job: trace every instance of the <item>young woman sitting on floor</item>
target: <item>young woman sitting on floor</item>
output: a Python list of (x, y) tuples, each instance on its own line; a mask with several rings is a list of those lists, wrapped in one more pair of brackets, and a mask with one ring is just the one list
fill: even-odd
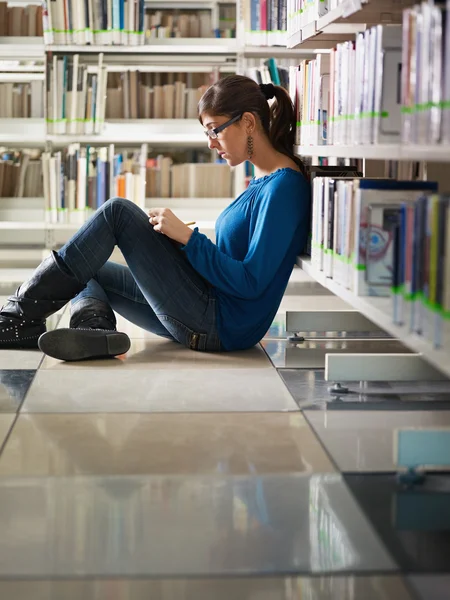
[[(110, 199), (88, 220), (66, 245), (43, 261), (28, 281), (21, 285), (0, 311), (0, 348), (39, 348), (46, 354), (62, 360), (77, 360), (123, 354), (130, 348), (127, 334), (117, 332), (114, 311), (146, 330), (199, 351), (233, 351), (252, 347), (264, 336), (278, 310), (297, 256), (305, 246), (309, 226), (310, 190), (301, 161), (293, 155), (295, 129), (294, 110), (289, 96), (283, 88), (269, 84), (259, 85), (249, 78), (233, 75), (220, 80), (205, 92), (198, 105), (199, 119), (208, 138), (208, 145), (233, 167), (248, 160), (254, 165), (256, 176), (245, 191), (221, 213), (216, 223), (216, 245), (196, 229), (192, 231), (168, 208), (153, 208), (147, 215), (131, 201), (119, 198)], [(45, 319), (72, 299), (70, 328), (46, 332)], [(116, 245), (120, 248), (128, 266), (107, 261)]]

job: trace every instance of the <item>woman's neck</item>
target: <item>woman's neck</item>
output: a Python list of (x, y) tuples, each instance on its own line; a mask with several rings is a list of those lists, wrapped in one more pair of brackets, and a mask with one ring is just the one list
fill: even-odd
[(254, 142), (254, 152), (251, 161), (255, 168), (255, 177), (258, 178), (272, 173), (279, 169), (288, 167), (299, 171), (299, 169), (295, 162), (287, 156), (274, 149), (272, 145), (267, 139), (259, 138)]

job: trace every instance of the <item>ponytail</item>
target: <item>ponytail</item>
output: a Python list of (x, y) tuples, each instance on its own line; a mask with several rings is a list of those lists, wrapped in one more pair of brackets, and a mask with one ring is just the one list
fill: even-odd
[[(294, 107), (286, 90), (280, 86), (269, 84), (258, 84), (253, 80), (247, 77), (238, 75), (231, 75), (220, 80), (208, 88), (200, 100), (198, 107), (199, 120), (203, 113), (210, 113), (217, 116), (222, 115), (233, 118), (245, 112), (250, 112), (259, 117), (263, 128), (274, 148), (294, 161), (304, 175), (306, 175), (305, 168), (301, 160), (295, 156), (293, 151), (296, 123)], [(270, 107), (268, 103), (270, 99), (274, 99)]]
[(295, 162), (305, 176), (305, 169), (303, 163), (294, 153), (293, 148), (295, 141), (296, 121), (294, 107), (289, 95), (287, 91), (281, 86), (274, 86), (274, 96), (275, 100), (270, 107), (270, 118), (269, 139), (276, 150), (285, 155)]

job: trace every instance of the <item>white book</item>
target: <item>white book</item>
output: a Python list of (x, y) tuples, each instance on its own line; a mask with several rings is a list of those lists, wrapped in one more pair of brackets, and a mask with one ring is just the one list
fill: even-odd
[(13, 107), (14, 103), (14, 97), (13, 93), (14, 85), (13, 83), (5, 83), (2, 85), (3, 89), (4, 113), (4, 118), (12, 119), (14, 115)]
[[(444, 60), (444, 81), (443, 102), (450, 102), (450, 60)], [(443, 143), (450, 143), (450, 110), (443, 110), (442, 139)], [(450, 0), (447, 0), (446, 7), (446, 25), (445, 30), (446, 34), (445, 45), (445, 55), (446, 57), (450, 56)]]
[(41, 156), (41, 160), (43, 181), (44, 198), (45, 208), (45, 215), (47, 221), (51, 222), (51, 207), (50, 184), (50, 162), (51, 154), (48, 152), (43, 152)]
[(138, 37), (134, 32), (136, 31), (135, 16), (135, 0), (128, 0), (128, 28), (130, 33), (128, 35), (128, 45), (138, 45), (137, 38)]
[(356, 38), (356, 46), (355, 83), (355, 87), (354, 91), (355, 97), (354, 120), (353, 127), (353, 134), (351, 140), (352, 144), (361, 144), (361, 117), (363, 110), (364, 75), (365, 47), (366, 49), (364, 34), (359, 33)]
[(120, 0), (113, 0), (112, 13), (112, 17), (113, 39), (113, 43), (119, 45), (122, 41), (121, 37), (120, 24)]
[(443, 22), (444, 14), (440, 7), (431, 6), (431, 33), (430, 35), (431, 51), (430, 99), (431, 105), (429, 112), (429, 121), (430, 125), (427, 134), (425, 143), (430, 144), (435, 144), (441, 142), (442, 113), (443, 115), (442, 105), (444, 81), (443, 72), (443, 64), (445, 55), (445, 51), (443, 33)]
[(114, 41), (113, 26), (113, 0), (107, 0), (106, 6), (107, 14), (107, 33), (105, 33), (105, 43), (108, 45), (112, 45)]
[(402, 25), (378, 25), (375, 67), (375, 78), (373, 132), (373, 143), (377, 144), (386, 143), (401, 143), (401, 98), (399, 92), (401, 88), (402, 42)]
[(334, 195), (332, 195), (330, 200), (330, 180), (326, 179), (324, 182), (324, 189), (323, 234), (323, 269), (324, 273), (327, 277), (331, 277), (332, 271), (332, 253), (328, 249), (329, 242), (331, 233), (329, 216), (330, 202), (334, 204)]
[(71, 8), (72, 10), (72, 44), (76, 45), (80, 45), (80, 32), (81, 28), (80, 19), (80, 12), (77, 5), (84, 4), (84, 0), (82, 2), (75, 0), (75, 2), (72, 2)]
[(109, 174), (109, 190), (110, 198), (116, 196), (115, 191), (116, 187), (115, 182), (114, 166), (115, 148), (113, 143), (108, 146), (108, 152)]
[(50, 119), (49, 123), (51, 124), (51, 132), (48, 132), (53, 134), (57, 133), (58, 104), (58, 82), (57, 75), (58, 71), (57, 66), (58, 63), (56, 55), (53, 55), (53, 59), (51, 67), (51, 81), (50, 85), (51, 101), (50, 105), (51, 109), (51, 112), (48, 117)]
[[(69, 214), (75, 211), (76, 205), (76, 179), (72, 178), (68, 178), (66, 185), (67, 204), (66, 208), (69, 210)], [(73, 161), (77, 151), (79, 145), (75, 144), (71, 144), (68, 148), (68, 158), (70, 162), (69, 168), (72, 169), (73, 167)]]
[(311, 260), (312, 266), (318, 270), (323, 270), (323, 222), (322, 218), (324, 194), (324, 185), (325, 179), (321, 177), (316, 177), (313, 181), (313, 205), (312, 228), (312, 237)]
[(133, 174), (130, 172), (126, 172), (125, 175), (125, 195), (126, 199), (133, 201), (134, 199), (134, 181)]
[(44, 41), (44, 45), (50, 45), (54, 43), (53, 23), (52, 14), (52, 7), (56, 6), (54, 0), (43, 0), (43, 25)]
[(50, 208), (49, 221), (52, 223), (58, 223), (58, 203), (57, 199), (58, 187), (59, 177), (58, 179), (57, 165), (57, 161), (56, 157), (50, 157), (49, 162), (49, 204)]
[[(51, 0), (52, 4), (52, 18), (54, 15), (54, 43), (57, 45), (62, 45), (66, 44), (66, 27), (64, 15), (64, 6), (65, 0)], [(53, 12), (53, 5), (55, 10)]]
[(65, 72), (64, 65), (64, 59), (58, 59), (57, 64), (56, 83), (57, 87), (56, 94), (57, 92), (56, 100), (57, 114), (57, 118), (55, 130), (58, 134), (63, 134), (67, 131), (65, 130), (66, 124), (63, 118), (63, 110), (64, 92), (65, 94), (64, 83)]
[[(371, 141), (368, 115), (371, 110), (371, 99), (370, 95), (371, 85), (371, 79), (373, 78), (374, 64), (371, 64), (371, 51), (373, 47), (374, 36), (372, 34), (372, 29), (370, 29), (365, 31), (364, 35), (366, 52), (365, 53), (364, 71), (363, 92), (363, 107), (362, 111), (363, 115), (360, 128), (361, 140), (362, 144), (369, 144)], [(373, 58), (372, 63), (375, 62)]]
[(142, 144), (140, 152), (139, 159), (140, 170), (138, 188), (138, 204), (144, 211), (145, 207), (145, 200), (146, 178), (146, 165), (148, 153), (148, 144)]
[(104, 69), (103, 64), (104, 54), (100, 52), (98, 59), (98, 69), (97, 88), (95, 101), (96, 105), (96, 118), (94, 126), (94, 134), (100, 134), (103, 126), (105, 105), (104, 99), (105, 89), (105, 84), (104, 80), (107, 76), (106, 69)]
[(68, 109), (70, 108), (70, 112), (68, 112), (68, 125), (67, 130), (69, 134), (73, 134), (77, 133), (77, 111), (78, 89), (79, 58), (79, 54), (75, 54), (73, 58), (72, 71), (72, 89), (70, 106)]
[[(89, 22), (89, 27), (87, 27), (86, 36), (86, 44), (94, 44), (95, 40), (94, 31), (95, 27), (94, 20), (94, 0), (88, 0), (88, 15), (86, 15), (86, 24)], [(88, 20), (89, 17), (89, 21)]]

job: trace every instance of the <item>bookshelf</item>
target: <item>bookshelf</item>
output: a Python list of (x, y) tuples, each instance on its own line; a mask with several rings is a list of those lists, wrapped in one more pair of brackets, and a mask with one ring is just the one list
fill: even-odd
[[(150, 73), (236, 73), (237, 39), (215, 37), (213, 32), (210, 38), (149, 38), (143, 45), (71, 44), (45, 44), (43, 38), (20, 37), (0, 38), (0, 81), (19, 83), (44, 79), (46, 55), (78, 55), (92, 74), (97, 72), (98, 53), (104, 55), (104, 64), (110, 72), (121, 73), (127, 69)], [(197, 119), (132, 119), (106, 120), (100, 134), (85, 135), (81, 134), (54, 135), (49, 133), (44, 119), (0, 119), (0, 145), (18, 148), (44, 148), (55, 151), (73, 143), (102, 147), (113, 144), (119, 148), (131, 149), (147, 143), (150, 150), (193, 148), (206, 148), (207, 142)], [(10, 240), (18, 251), (21, 243), (30, 247), (30, 253), (22, 253), (25, 258), (21, 258), (15, 249), (10, 254), (6, 248), (0, 262), (7, 260), (29, 261), (40, 260), (42, 252), (31, 252), (31, 246), (41, 244), (48, 248), (64, 240), (79, 227), (80, 223), (46, 223), (43, 198), (0, 198), (0, 229), (3, 246)], [(230, 203), (232, 199), (152, 198), (144, 202), (147, 207), (158, 205), (174, 206), (190, 220), (194, 209), (196, 222), (205, 229), (208, 235), (213, 236), (215, 219), (221, 210)], [(219, 26), (226, 28), (227, 15), (220, 14), (224, 5), (235, 6), (235, 2), (227, 0), (177, 0), (165, 2), (152, 0), (145, 0), (145, 9), (164, 10), (210, 10), (212, 25), (216, 36)], [(24, 5), (34, 3), (24, 0), (10, 5)], [(205, 203), (210, 203), (209, 209), (205, 209)]]

